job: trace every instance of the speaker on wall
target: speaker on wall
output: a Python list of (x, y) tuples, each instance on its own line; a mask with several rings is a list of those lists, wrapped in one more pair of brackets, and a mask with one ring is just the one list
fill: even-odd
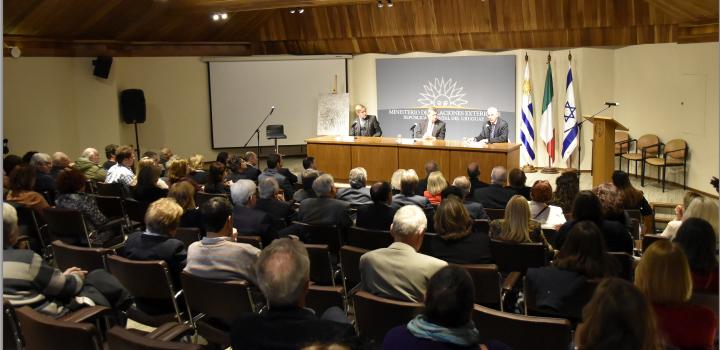
[(143, 90), (139, 89), (127, 89), (122, 91), (121, 90), (120, 101), (120, 109), (121, 115), (125, 123), (129, 124), (146, 122), (146, 105)]
[(105, 79), (107, 79), (109, 75), (113, 59), (112, 57), (104, 56), (99, 56), (94, 60), (92, 61), (94, 68), (93, 74), (98, 77)]

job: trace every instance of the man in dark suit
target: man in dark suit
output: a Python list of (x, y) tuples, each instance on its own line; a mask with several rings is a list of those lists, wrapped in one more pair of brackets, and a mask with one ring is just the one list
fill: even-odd
[[(434, 108), (428, 108), (427, 113), (427, 119), (421, 121), (419, 125), (415, 131), (415, 138), (433, 138), (440, 140), (444, 140), (446, 132), (446, 123), (438, 119), (437, 110)], [(429, 124), (432, 128), (427, 128)]]
[(476, 190), (473, 195), (474, 201), (481, 203), (484, 208), (499, 209), (504, 209), (510, 199), (515, 193), (515, 191), (504, 188), (507, 180), (507, 176), (506, 169), (501, 166), (497, 166), (492, 169), (491, 178), (491, 183), (489, 186)]
[(255, 206), (255, 209), (265, 212), (275, 220), (282, 219), (288, 224), (295, 220), (296, 214), (290, 203), (285, 201), (279, 190), (279, 185), (275, 179), (276, 178), (268, 177), (258, 183), (258, 199)]
[(349, 134), (351, 136), (373, 136), (377, 137), (382, 136), (382, 131), (378, 121), (377, 117), (373, 115), (368, 115), (366, 108), (364, 105), (359, 104), (355, 106), (355, 112), (357, 116), (356, 120), (352, 124)]
[(480, 170), (479, 166), (476, 162), (472, 162), (468, 164), (467, 170), (468, 178), (470, 182), (471, 187), (470, 192), (470, 196), (478, 189), (488, 186), (488, 184), (484, 182), (479, 180)]
[(373, 203), (369, 205), (359, 206), (357, 214), (356, 226), (368, 229), (377, 230), (382, 230), (389, 231), (396, 210), (389, 205), (392, 203), (391, 188), (389, 182), (378, 182), (371, 186), (370, 193)]
[(244, 173), (247, 178), (257, 182), (259, 176), (261, 172), (258, 168), (258, 160), (257, 155), (253, 152), (249, 151), (244, 154), (243, 158), (247, 167)]
[[(267, 177), (272, 177), (276, 179), (281, 189), (283, 189), (285, 200), (289, 200), (293, 198), (294, 188), (290, 179), (286, 175), (290, 171), (281, 167), (283, 164), (282, 155), (278, 154), (270, 154), (267, 159), (267, 169), (259, 175), (258, 180), (261, 180)], [(294, 180), (297, 183), (297, 177), (293, 174)], [(284, 171), (280, 170), (284, 169)]]
[(319, 225), (336, 225), (345, 230), (353, 224), (349, 212), (350, 203), (336, 199), (335, 200), (336, 190), (332, 176), (328, 174), (322, 174), (313, 183), (312, 187), (318, 198), (308, 198), (302, 201), (298, 213), (298, 220), (304, 223)]
[(270, 230), (272, 224), (272, 220), (271, 216), (262, 211), (255, 209), (257, 200), (255, 183), (252, 180), (242, 179), (235, 182), (231, 187), (231, 197), (234, 204), (233, 215), (233, 227), (237, 230), (239, 235), (257, 235), (261, 236), (264, 245), (268, 245), (275, 237), (275, 233)]
[(474, 141), (488, 143), (501, 143), (508, 142), (508, 126), (507, 122), (499, 118), (500, 114), (494, 106), (487, 109), (487, 122), (483, 127), (479, 135), (474, 138)]
[(349, 179), (350, 187), (341, 189), (337, 192), (336, 197), (338, 199), (349, 203), (352, 205), (360, 205), (371, 204), (372, 202), (369, 189), (366, 186), (367, 172), (363, 167), (352, 168), (349, 174)]

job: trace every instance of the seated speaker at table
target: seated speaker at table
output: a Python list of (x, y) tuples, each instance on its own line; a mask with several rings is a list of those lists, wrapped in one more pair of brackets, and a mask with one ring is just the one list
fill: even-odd
[[(415, 130), (415, 138), (433, 138), (441, 140), (445, 140), (446, 128), (446, 123), (438, 119), (437, 112), (436, 108), (428, 108), (427, 113), (427, 119), (420, 122), (418, 126)], [(429, 124), (432, 127), (428, 127)]]
[(490, 143), (503, 143), (508, 142), (508, 126), (507, 122), (500, 118), (500, 113), (495, 107), (491, 107), (487, 109), (487, 121), (484, 125), (479, 135), (474, 138), (474, 141)]
[(352, 136), (375, 136), (377, 137), (382, 136), (382, 131), (378, 120), (376, 116), (372, 115), (368, 115), (366, 108), (364, 105), (359, 104), (355, 106), (355, 112), (357, 116), (351, 127), (349, 135)]

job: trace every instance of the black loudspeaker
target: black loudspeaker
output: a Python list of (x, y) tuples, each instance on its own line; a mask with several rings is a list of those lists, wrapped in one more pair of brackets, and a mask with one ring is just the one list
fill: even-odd
[(92, 61), (94, 68), (93, 74), (98, 77), (105, 79), (107, 79), (109, 75), (113, 59), (112, 57), (104, 56), (99, 56), (94, 60)]
[(144, 123), (146, 119), (146, 105), (143, 90), (139, 89), (128, 89), (122, 91), (120, 97), (120, 109), (121, 115), (125, 123), (129, 124), (138, 123)]

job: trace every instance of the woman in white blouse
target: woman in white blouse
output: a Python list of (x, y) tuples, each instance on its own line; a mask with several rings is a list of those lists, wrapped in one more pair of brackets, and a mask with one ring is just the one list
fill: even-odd
[(547, 204), (552, 199), (553, 193), (551, 185), (547, 180), (536, 180), (532, 187), (530, 195), (532, 200), (529, 203), (531, 214), (531, 219), (540, 223), (543, 229), (552, 229), (556, 230), (567, 221), (566, 220), (561, 207)]

